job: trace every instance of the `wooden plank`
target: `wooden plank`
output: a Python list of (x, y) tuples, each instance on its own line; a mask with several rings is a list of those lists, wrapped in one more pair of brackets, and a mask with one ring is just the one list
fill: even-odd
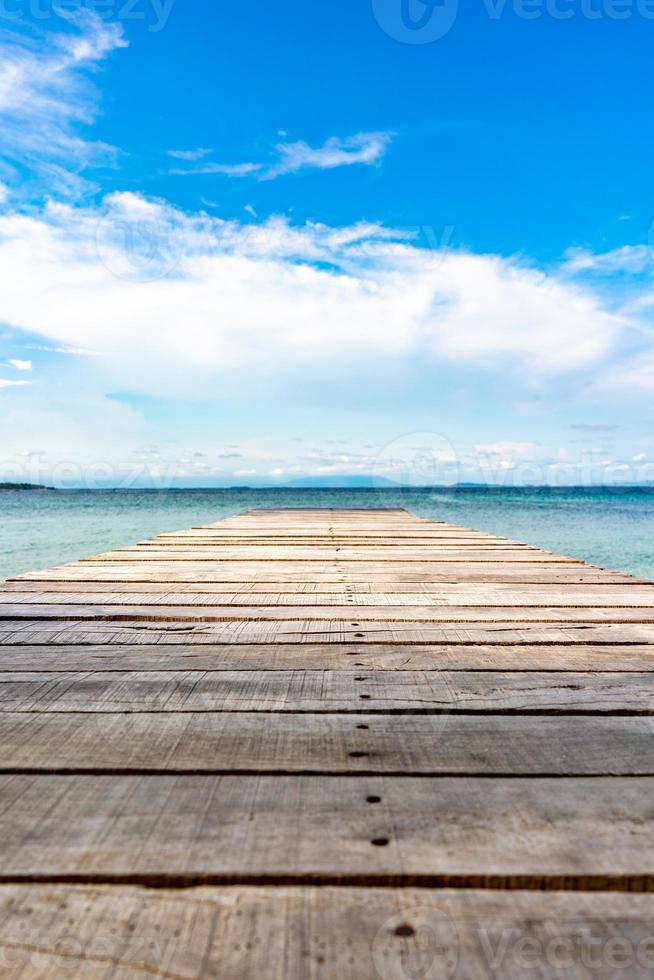
[(0, 842), (4, 855), (0, 882), (47, 880), (184, 885), (221, 883), (414, 885), (487, 887), (648, 890), (654, 888), (654, 829), (650, 817), (654, 779), (638, 777), (508, 778), (221, 776), (15, 776), (0, 776)]
[(544, 977), (566, 976), (570, 980), (622, 976), (631, 980), (649, 980), (654, 964), (651, 937), (654, 897), (647, 895), (515, 892), (376, 888), (290, 887), (209, 887), (181, 890), (89, 885), (0, 885), (0, 952), (8, 980), (105, 977), (120, 980), (154, 976), (177, 980), (201, 977), (240, 980), (246, 977), (278, 977), (287, 980), (407, 980), (411, 978), (450, 980), (525, 980), (525, 976)]
[(189, 562), (273, 562), (277, 563), (302, 561), (308, 563), (336, 560), (341, 563), (409, 564), (413, 566), (424, 564), (456, 564), (461, 563), (551, 565), (559, 566), (582, 565), (580, 559), (566, 558), (529, 549), (484, 551), (480, 549), (468, 550), (460, 547), (436, 549), (391, 549), (385, 554), (383, 549), (349, 548), (335, 549), (281, 547), (273, 548), (191, 548), (187, 550), (158, 548), (154, 547), (147, 548), (113, 551), (80, 560), (80, 564), (92, 564), (107, 562), (136, 563)]
[(0, 621), (0, 645), (51, 643), (70, 645), (96, 643), (185, 643), (193, 646), (211, 643), (247, 644), (262, 643), (353, 643), (364, 646), (368, 643), (400, 644), (406, 646), (417, 644), (547, 644), (555, 645), (642, 644), (654, 643), (654, 624), (594, 624), (583, 621), (576, 623), (513, 623), (500, 620), (485, 624), (445, 624), (324, 621), (245, 622), (137, 621), (130, 619), (114, 621), (108, 615), (104, 622), (99, 619), (79, 620), (19, 619)]
[(418, 583), (422, 585), (429, 583), (542, 584), (605, 584), (628, 585), (639, 584), (639, 580), (625, 574), (587, 566), (502, 563), (498, 566), (466, 563), (448, 564), (421, 563), (415, 571), (408, 563), (398, 567), (389, 562), (384, 565), (334, 564), (333, 568), (316, 563), (292, 562), (277, 569), (273, 563), (252, 563), (251, 567), (242, 562), (168, 563), (139, 567), (137, 563), (101, 562), (81, 562), (53, 569), (28, 573), (12, 581), (59, 582), (136, 582), (197, 583), (264, 582), (268, 584), (307, 583), (371, 584), (382, 581), (387, 584)]
[(408, 671), (381, 672), (358, 669), (335, 671), (239, 671), (173, 672), (142, 671), (69, 673), (3, 673), (0, 694), (0, 711), (43, 711), (114, 712), (147, 711), (182, 712), (276, 711), (315, 712), (368, 711), (425, 713), (471, 711), (561, 713), (573, 711), (601, 713), (654, 714), (654, 672), (634, 673), (513, 672), (471, 671)]
[(434, 645), (340, 644), (219, 644), (193, 645), (176, 642), (153, 644), (144, 642), (139, 644), (21, 645), (3, 646), (0, 661), (0, 673), (9, 671), (152, 670), (204, 671), (209, 670), (339, 670), (362, 666), (377, 671), (497, 670), (502, 671), (585, 671), (654, 671), (654, 645), (550, 645), (486, 645), (480, 644)]
[(23, 603), (0, 603), (0, 621), (44, 620), (109, 621), (248, 622), (284, 623), (311, 619), (316, 625), (326, 622), (351, 624), (354, 619), (370, 624), (410, 624), (414, 628), (420, 628), (422, 624), (496, 623), (499, 616), (506, 623), (566, 624), (571, 623), (654, 624), (654, 607), (631, 607), (509, 606), (500, 607), (474, 606), (367, 606), (352, 602), (333, 606), (305, 605), (281, 606), (226, 604), (215, 602), (211, 604), (182, 604), (171, 601), (157, 604), (144, 603), (141, 596), (140, 601), (134, 604), (89, 602)]
[(299, 774), (492, 775), (654, 775), (652, 717), (647, 717), (490, 715), (483, 717), (460, 715), (315, 714), (213, 713), (147, 713), (139, 710), (129, 713), (0, 713), (0, 771), (135, 773), (139, 772)]
[(609, 586), (602, 592), (588, 588), (572, 593), (557, 586), (528, 591), (523, 587), (516, 586), (512, 592), (494, 593), (480, 588), (467, 591), (461, 585), (459, 594), (441, 590), (426, 592), (373, 592), (370, 585), (367, 592), (355, 592), (353, 587), (343, 585), (341, 591), (320, 592), (308, 590), (304, 584), (281, 591), (265, 591), (265, 586), (253, 584), (248, 590), (236, 591), (228, 586), (214, 586), (212, 591), (201, 591), (185, 585), (172, 590), (149, 583), (131, 588), (129, 583), (118, 583), (109, 589), (91, 584), (78, 586), (55, 583), (44, 592), (34, 585), (30, 588), (0, 588), (0, 600), (4, 606), (9, 604), (34, 605), (100, 605), (197, 606), (227, 607), (255, 606), (308, 607), (313, 615), (314, 609), (324, 613), (323, 607), (352, 607), (369, 616), (371, 607), (383, 610), (383, 616), (399, 609), (402, 615), (414, 615), (419, 618), (432, 607), (456, 611), (474, 609), (502, 610), (524, 608), (528, 610), (593, 608), (600, 610), (645, 609), (650, 616), (654, 607), (654, 589), (626, 588)]

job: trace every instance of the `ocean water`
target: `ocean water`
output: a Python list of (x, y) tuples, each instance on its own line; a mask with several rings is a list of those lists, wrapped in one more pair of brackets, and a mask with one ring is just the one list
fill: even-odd
[(427, 488), (414, 490), (308, 490), (218, 490), (12, 491), (0, 492), (0, 579), (28, 571), (41, 569), (135, 542), (162, 532), (212, 522), (255, 507), (403, 507), (419, 515), (504, 535), (599, 565), (654, 580), (654, 488), (525, 488), (505, 489), (483, 488)]

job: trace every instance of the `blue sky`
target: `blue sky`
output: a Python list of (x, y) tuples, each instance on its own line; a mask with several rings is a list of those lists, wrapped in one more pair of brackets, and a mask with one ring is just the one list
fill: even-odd
[(648, 0), (450, 0), (335, 0), (330, 3), (115, 0), (49, 6), (46, 0), (5, 0), (0, 11), (0, 405), (3, 422), (1, 475), (77, 485), (222, 485), (276, 482), (312, 475), (373, 474), (422, 483), (449, 479), (565, 483), (654, 479), (651, 403), (654, 390), (654, 228), (651, 60), (654, 4)]

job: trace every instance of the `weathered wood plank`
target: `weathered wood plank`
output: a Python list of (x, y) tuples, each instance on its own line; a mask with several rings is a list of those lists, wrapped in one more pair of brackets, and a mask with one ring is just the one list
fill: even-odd
[(221, 643), (354, 643), (363, 646), (368, 643), (425, 644), (555, 644), (654, 644), (654, 624), (592, 624), (585, 621), (565, 624), (496, 622), (484, 624), (465, 623), (455, 624), (395, 623), (324, 621), (245, 622), (135, 621), (130, 618), (112, 622), (111, 618), (82, 620), (25, 619), (0, 621), (0, 645), (51, 643), (72, 645), (78, 643), (184, 643), (188, 644)]
[(367, 606), (352, 602), (333, 606), (303, 605), (283, 606), (245, 605), (219, 603), (189, 604), (171, 601), (152, 604), (141, 600), (132, 604), (91, 602), (17, 603), (0, 602), (0, 621), (44, 620), (113, 621), (246, 622), (291, 622), (311, 619), (313, 623), (334, 622), (350, 623), (354, 619), (369, 623), (409, 623), (414, 628), (420, 628), (422, 624), (442, 624), (495, 623), (500, 617), (506, 623), (566, 624), (571, 623), (654, 624), (654, 606), (621, 607), (515, 606), (494, 607), (480, 606)]
[(525, 608), (529, 611), (545, 609), (646, 609), (649, 615), (654, 607), (654, 587), (647, 590), (634, 586), (628, 589), (620, 586), (606, 587), (603, 592), (587, 588), (572, 593), (557, 586), (530, 591), (524, 586), (516, 586), (502, 593), (460, 586), (459, 594), (448, 591), (412, 592), (374, 592), (369, 584), (367, 592), (356, 591), (354, 586), (343, 585), (340, 591), (309, 591), (309, 586), (302, 584), (279, 591), (271, 590), (280, 586), (252, 585), (237, 592), (228, 586), (213, 586), (211, 591), (199, 590), (185, 584), (170, 590), (151, 583), (143, 584), (117, 583), (109, 589), (98, 584), (81, 585), (54, 583), (45, 592), (36, 583), (26, 589), (23, 583), (13, 583), (0, 591), (1, 604), (42, 605), (113, 605), (214, 606), (309, 607), (311, 611), (324, 611), (323, 607), (352, 607), (370, 615), (370, 608), (381, 610), (388, 616), (392, 610), (400, 609), (403, 615), (414, 615), (419, 618), (432, 607), (446, 610), (476, 609), (501, 610)]
[(482, 583), (551, 585), (556, 583), (569, 584), (647, 584), (625, 574), (588, 566), (520, 563), (513, 565), (509, 563), (492, 564), (440, 563), (420, 563), (415, 570), (411, 565), (339, 563), (327, 564), (294, 561), (278, 568), (272, 563), (253, 562), (251, 568), (244, 562), (164, 563), (151, 563), (145, 568), (136, 563), (104, 562), (78, 562), (52, 569), (25, 574), (11, 581), (62, 582), (164, 582), (174, 584), (179, 582), (196, 583), (264, 582), (268, 584), (311, 583), (371, 584), (382, 581), (387, 584), (418, 583)]
[(378, 773), (448, 775), (654, 775), (653, 729), (651, 717), (573, 716), (552, 717), (510, 716), (343, 714), (283, 714), (243, 713), (233, 716), (217, 713), (147, 713), (138, 711), (130, 713), (97, 714), (0, 713), (0, 770), (65, 772), (74, 771), (215, 773), (342, 774)]
[(63, 976), (76, 980), (101, 977), (122, 980), (153, 976), (179, 980), (203, 977), (237, 980), (253, 977), (279, 977), (285, 980), (403, 980), (418, 976), (448, 980), (525, 980), (526, 975), (587, 980), (592, 976), (604, 980), (616, 975), (635, 980), (650, 978), (654, 963), (650, 942), (654, 897), (647, 895), (518, 892), (316, 887), (147, 889), (126, 886), (0, 885), (0, 947), (6, 980), (54, 980)]
[(229, 882), (391, 884), (409, 886), (416, 883), (474, 887), (619, 888), (644, 890), (654, 887), (654, 826), (650, 819), (654, 779), (637, 777), (507, 778), (221, 776), (16, 776), (0, 776), (0, 845), (5, 855), (0, 880), (82, 879), (189, 884)]
[(484, 645), (480, 644), (434, 645), (337, 644), (217, 644), (196, 645), (175, 643), (143, 644), (27, 645), (3, 646), (0, 661), (0, 673), (9, 671), (152, 670), (233, 670), (342, 670), (361, 666), (378, 671), (427, 671), (456, 670), (620, 672), (654, 670), (654, 645)]
[(550, 555), (535, 549), (493, 550), (454, 548), (396, 548), (384, 550), (381, 546), (375, 549), (359, 548), (335, 548), (331, 549), (290, 547), (262, 548), (208, 548), (159, 548), (153, 547), (130, 550), (126, 549), (108, 552), (80, 560), (81, 565), (117, 561), (127, 564), (134, 562), (218, 562), (226, 561), (249, 562), (327, 562), (333, 560), (342, 563), (408, 563), (412, 565), (473, 563), (494, 564), (523, 564), (564, 566), (584, 564), (578, 559)]
[(119, 712), (142, 711), (186, 712), (275, 711), (310, 712), (371, 711), (416, 713), (474, 711), (559, 713), (571, 711), (641, 713), (654, 712), (654, 673), (493, 672), (489, 671), (408, 671), (381, 672), (360, 669), (335, 671), (238, 671), (177, 672), (136, 671), (114, 672), (1, 674), (0, 711), (81, 712)]

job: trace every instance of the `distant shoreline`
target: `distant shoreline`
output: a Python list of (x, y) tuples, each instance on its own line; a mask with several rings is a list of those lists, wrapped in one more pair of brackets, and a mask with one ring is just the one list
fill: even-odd
[(0, 492), (43, 491), (62, 493), (98, 492), (111, 493), (180, 493), (189, 492), (204, 493), (211, 492), (224, 493), (301, 492), (340, 492), (368, 494), (373, 493), (424, 493), (436, 491), (479, 491), (483, 492), (548, 491), (555, 493), (570, 491), (587, 491), (600, 490), (614, 492), (633, 490), (654, 490), (654, 482), (649, 481), (641, 483), (585, 484), (518, 484), (468, 483), (421, 485), (401, 484), (390, 484), (358, 486), (323, 484), (318, 483), (299, 486), (280, 484), (217, 486), (154, 486), (58, 487), (27, 483), (0, 483)]
[(32, 491), (36, 490), (41, 491), (50, 491), (55, 490), (55, 487), (28, 483), (12, 483), (6, 482), (4, 483), (0, 483), (0, 491)]

